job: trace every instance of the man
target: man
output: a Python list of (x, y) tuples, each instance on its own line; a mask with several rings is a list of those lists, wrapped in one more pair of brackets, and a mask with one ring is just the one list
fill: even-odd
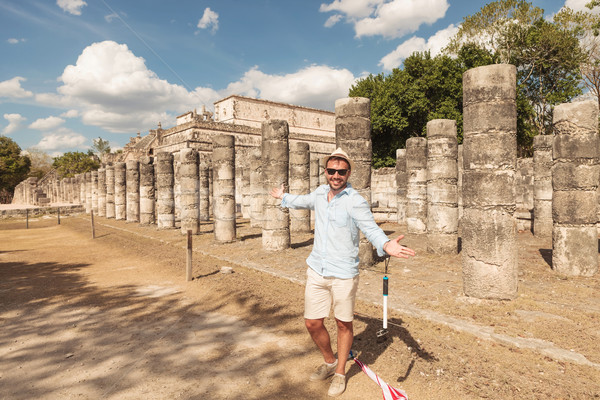
[[(324, 380), (334, 375), (328, 392), (329, 396), (337, 396), (343, 393), (346, 387), (345, 366), (353, 340), (353, 325), (354, 307), (359, 278), (358, 264), (359, 238), (359, 229), (377, 250), (379, 256), (387, 255), (406, 258), (416, 253), (412, 250), (399, 244), (403, 235), (391, 241), (375, 222), (368, 203), (348, 182), (354, 163), (342, 149), (338, 148), (332, 154), (321, 159), (328, 185), (323, 185), (308, 195), (292, 195), (284, 192), (283, 187), (271, 189), (270, 195), (282, 200), (281, 206), (298, 209), (311, 209), (315, 211), (315, 235), (313, 249), (307, 260), (307, 280), (305, 292), (305, 325), (315, 343), (323, 355), (324, 363), (310, 376), (310, 380)], [(337, 327), (337, 360), (332, 349), (329, 334), (324, 324), (324, 318), (329, 315), (332, 303)]]

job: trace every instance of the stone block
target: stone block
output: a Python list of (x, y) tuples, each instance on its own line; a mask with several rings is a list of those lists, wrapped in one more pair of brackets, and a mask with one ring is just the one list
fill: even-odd
[(517, 125), (517, 109), (514, 100), (507, 99), (488, 103), (475, 103), (463, 106), (463, 130), (465, 139), (473, 134), (505, 132), (503, 133), (512, 133), (516, 135)]
[(465, 171), (469, 170), (486, 169), (515, 168), (517, 159), (517, 151), (516, 134), (510, 133), (499, 132), (494, 134), (476, 135), (466, 135), (463, 144), (463, 162)]
[(560, 135), (556, 135), (553, 142), (553, 160), (563, 159), (570, 160), (579, 158), (596, 159), (598, 152), (598, 135), (595, 133), (587, 133), (585, 134), (572, 135), (566, 134)]
[(596, 191), (587, 191), (576, 190), (572, 191), (554, 191), (552, 203), (552, 214), (554, 223), (563, 224), (573, 224), (577, 225), (590, 224), (595, 224), (597, 221), (597, 195)]
[(556, 190), (596, 190), (600, 178), (599, 167), (595, 160), (578, 160), (570, 162), (561, 162), (559, 159), (552, 168), (552, 187)]
[(464, 207), (484, 207), (493, 206), (514, 207), (515, 203), (514, 181), (514, 171), (510, 170), (499, 170), (491, 172), (465, 171), (463, 175), (462, 198)]
[(593, 276), (598, 270), (598, 232), (595, 225), (574, 227), (556, 225), (556, 223), (553, 228), (553, 235), (552, 268), (559, 273), (566, 275), (577, 276)]

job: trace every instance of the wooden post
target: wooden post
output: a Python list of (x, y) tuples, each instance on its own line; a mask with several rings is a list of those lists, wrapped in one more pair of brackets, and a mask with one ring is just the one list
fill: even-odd
[(57, 213), (58, 221), (58, 225), (60, 225), (60, 207), (57, 207)]
[(187, 233), (187, 259), (186, 276), (186, 280), (191, 282), (192, 278), (192, 230), (188, 230)]
[(92, 236), (93, 239), (95, 239), (95, 231), (94, 218), (94, 214), (93, 210), (90, 210), (91, 218)]

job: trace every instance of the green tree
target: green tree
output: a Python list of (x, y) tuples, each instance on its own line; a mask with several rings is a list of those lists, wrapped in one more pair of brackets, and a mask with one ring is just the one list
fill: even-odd
[(39, 180), (40, 179), (53, 169), (52, 165), (53, 161), (52, 157), (44, 151), (34, 147), (31, 147), (26, 150), (27, 155), (31, 161), (31, 167), (28, 176), (31, 177), (35, 177)]
[(53, 166), (57, 171), (60, 178), (68, 177), (72, 177), (79, 173), (83, 173), (98, 169), (100, 164), (93, 155), (91, 151), (87, 154), (82, 152), (68, 152), (58, 157), (54, 157)]
[(26, 179), (28, 173), (29, 173), (31, 162), (30, 158), (21, 154), (22, 152), (18, 144), (13, 140), (5, 136), (0, 136), (0, 190), (6, 190), (12, 194), (17, 184)]
[(101, 157), (102, 154), (106, 154), (111, 152), (111, 149), (108, 141), (104, 140), (100, 137), (97, 137), (99, 138), (93, 140), (92, 151), (97, 154)]
[[(433, 119), (456, 119), (459, 141), (462, 137), (462, 74), (467, 63), (478, 63), (477, 57), (487, 52), (472, 49), (471, 59), (467, 61), (460, 58), (456, 59), (443, 55), (432, 57), (429, 52), (421, 53), (415, 52), (405, 60), (403, 69), (396, 68), (388, 75), (371, 75), (358, 81), (349, 91), (350, 97), (368, 97), (371, 101), (371, 110), (373, 161), (374, 167), (393, 166), (395, 162), (395, 149), (404, 147), (407, 138), (426, 135), (426, 123)], [(472, 48), (465, 48), (465, 53)]]
[(525, 155), (531, 152), (532, 139), (534, 135), (549, 133), (551, 125), (553, 107), (558, 104), (569, 101), (582, 92), (580, 86), (581, 78), (579, 67), (583, 59), (578, 43), (577, 31), (543, 20), (543, 10), (524, 0), (498, 0), (483, 7), (478, 13), (464, 18), (461, 28), (445, 50), (449, 54), (459, 53), (464, 46), (475, 46), (489, 51), (494, 63), (511, 63), (517, 67), (517, 109), (518, 113), (517, 136), (520, 154)]

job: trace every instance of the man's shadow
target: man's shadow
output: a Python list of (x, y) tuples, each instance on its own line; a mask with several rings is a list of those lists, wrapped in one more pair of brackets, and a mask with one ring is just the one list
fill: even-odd
[[(386, 336), (378, 337), (378, 333), (382, 328), (382, 320), (362, 315), (356, 315), (355, 319), (366, 324), (365, 329), (359, 335), (355, 336), (352, 348), (357, 350), (359, 353), (357, 357), (360, 361), (367, 365), (373, 364), (379, 357), (393, 342), (393, 338), (399, 338), (405, 345), (411, 349), (413, 357), (406, 370), (400, 372), (397, 382), (402, 382), (406, 380), (410, 374), (417, 358), (430, 362), (437, 361), (437, 358), (431, 353), (424, 349), (412, 336), (408, 330), (403, 325), (403, 320), (399, 318), (394, 318), (388, 319), (388, 327)], [(357, 364), (352, 364), (348, 372), (348, 379), (362, 371)]]

